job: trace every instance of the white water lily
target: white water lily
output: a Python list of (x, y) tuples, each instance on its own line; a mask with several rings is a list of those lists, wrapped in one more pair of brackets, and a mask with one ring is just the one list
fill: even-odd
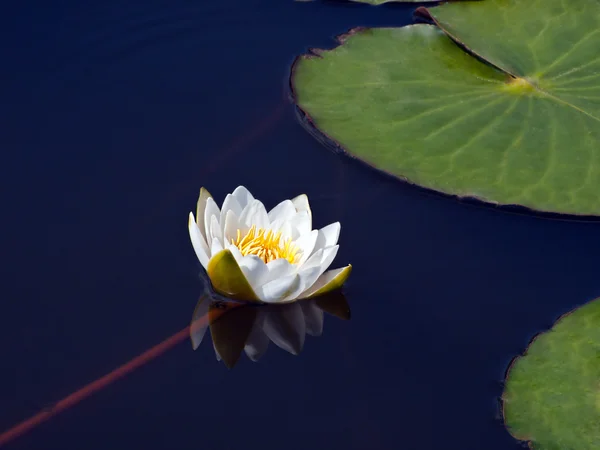
[(318, 296), (341, 287), (351, 272), (351, 265), (326, 272), (336, 255), (339, 247), (337, 243), (341, 227), (338, 221), (318, 230), (312, 230), (312, 215), (306, 194), (283, 201), (268, 212), (262, 202), (256, 200), (245, 187), (239, 186), (232, 193), (227, 195), (220, 209), (206, 189), (201, 189), (195, 217), (190, 211), (188, 226), (191, 240), (198, 259), (207, 272), (214, 289), (221, 294), (234, 299), (270, 303), (284, 303)]

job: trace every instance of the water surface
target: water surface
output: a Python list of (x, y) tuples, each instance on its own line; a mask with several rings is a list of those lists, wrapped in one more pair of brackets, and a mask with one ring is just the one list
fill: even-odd
[(400, 26), (411, 22), (415, 5), (374, 7), (340, 2), (306, 2), (254, 0), (221, 2), (102, 2), (93, 6), (70, 0), (50, 5), (42, 1), (6, 5), (0, 20), (2, 69), (0, 88), (0, 129), (3, 229), (0, 237), (3, 259), (3, 305), (0, 323), (3, 369), (0, 378), (0, 430), (5, 430), (186, 327), (202, 288), (186, 225), (188, 211), (194, 208), (199, 186), (206, 186), (218, 200), (242, 183), (269, 206), (305, 191), (311, 200), (316, 227), (338, 220), (342, 222), (341, 247), (333, 267), (353, 263), (354, 271), (345, 291), (353, 313), (349, 323), (328, 316), (321, 338), (308, 337), (303, 352), (295, 357), (273, 346), (257, 364), (243, 358), (232, 371), (217, 362), (208, 340), (195, 353), (188, 341), (6, 446), (11, 449), (192, 449), (283, 448), (511, 450), (521, 447), (505, 430), (497, 409), (504, 373), (513, 356), (523, 351), (534, 334), (548, 328), (559, 315), (599, 295), (600, 235), (599, 224), (550, 220), (461, 203), (402, 184), (323, 147), (300, 126), (289, 100), (288, 73), (294, 58), (312, 47), (328, 48), (336, 44), (333, 37), (355, 26)]

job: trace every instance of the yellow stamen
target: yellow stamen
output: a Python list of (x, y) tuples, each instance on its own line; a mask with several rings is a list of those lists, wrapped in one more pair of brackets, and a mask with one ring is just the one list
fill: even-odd
[(239, 249), (243, 256), (251, 255), (255, 255), (262, 259), (265, 263), (281, 258), (288, 260), (291, 264), (295, 263), (298, 255), (298, 249), (292, 242), (291, 238), (284, 240), (281, 232), (273, 233), (273, 230), (266, 230), (262, 228), (257, 229), (254, 224), (247, 233), (242, 237), (241, 230), (237, 229), (237, 235), (236, 239), (232, 239), (231, 243)]

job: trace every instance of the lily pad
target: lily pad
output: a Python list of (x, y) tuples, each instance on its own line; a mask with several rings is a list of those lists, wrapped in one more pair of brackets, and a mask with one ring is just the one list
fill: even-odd
[[(440, 1), (438, 0), (351, 0), (358, 3), (364, 3), (374, 5), (380, 5), (386, 3), (422, 3)], [(459, 1), (461, 0), (456, 0)]]
[(299, 58), (293, 66), (292, 83), (296, 102), (311, 124), (334, 143), (371, 166), (418, 185), (447, 194), (475, 198), (496, 204), (519, 205), (539, 211), (580, 215), (600, 215), (600, 0), (565, 2), (558, 0), (486, 0), (455, 2), (428, 9), (420, 8), (420, 13), (431, 16), (439, 26), (420, 24), (394, 29), (358, 29), (342, 37), (338, 47)]
[(530, 441), (530, 447), (539, 450), (594, 450), (600, 448), (600, 346), (600, 299), (597, 299), (560, 318), (551, 330), (536, 337), (527, 350), (525, 355), (515, 360), (508, 372), (503, 401), (504, 418), (510, 433), (518, 439)]

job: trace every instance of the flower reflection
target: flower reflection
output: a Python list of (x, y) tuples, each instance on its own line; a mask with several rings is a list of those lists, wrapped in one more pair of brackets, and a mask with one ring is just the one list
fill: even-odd
[(206, 294), (199, 299), (193, 314), (190, 334), (194, 350), (198, 348), (209, 327), (215, 352), (218, 360), (222, 360), (228, 368), (232, 368), (237, 362), (243, 350), (252, 361), (258, 361), (266, 352), (270, 342), (290, 353), (296, 355), (302, 351), (306, 335), (319, 336), (323, 333), (324, 311), (344, 320), (350, 319), (350, 309), (342, 292), (338, 290), (316, 298), (283, 305), (259, 305), (235, 302), (220, 298), (216, 301), (214, 295)]

